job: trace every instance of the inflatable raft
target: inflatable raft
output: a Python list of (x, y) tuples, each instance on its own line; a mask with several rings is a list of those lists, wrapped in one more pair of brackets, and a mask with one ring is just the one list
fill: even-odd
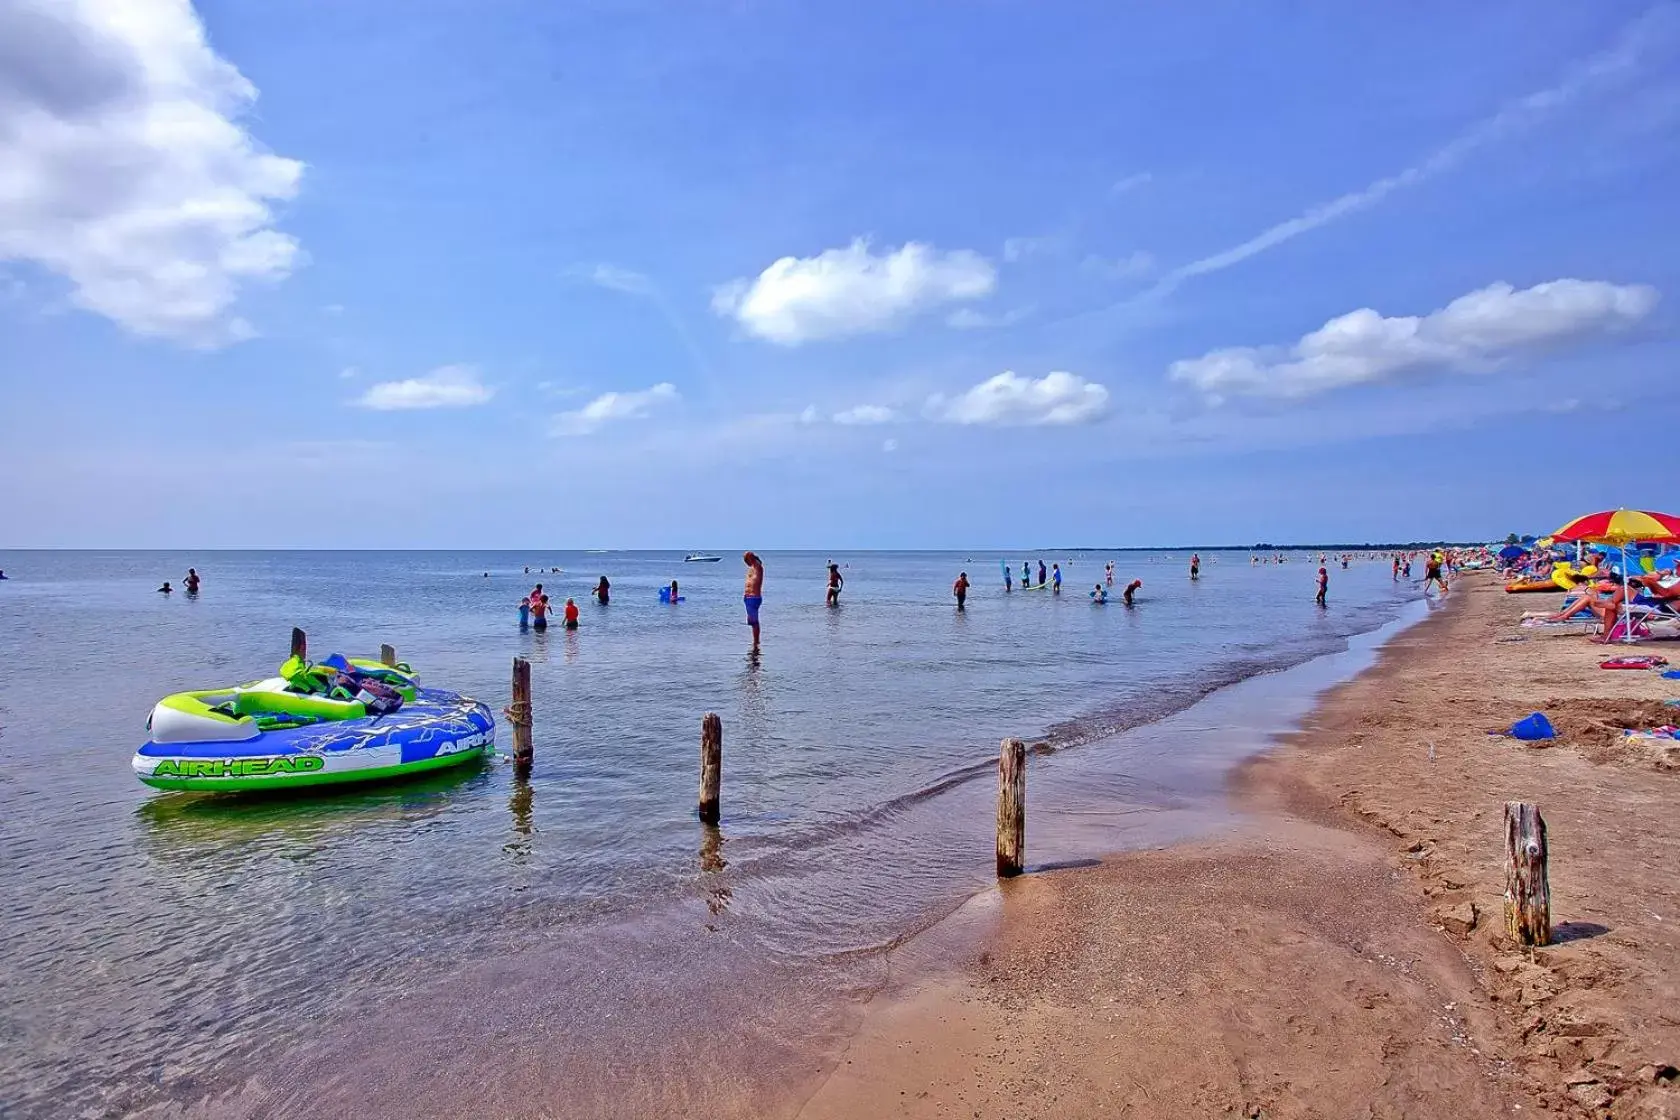
[(495, 721), (486, 705), (457, 693), (419, 686), (408, 666), (387, 667), (370, 660), (334, 656), (315, 666), (294, 657), (272, 678), (227, 688), (174, 694), (156, 704), (147, 722), (149, 736), (131, 760), (137, 777), (146, 785), (165, 790), (220, 791), (274, 790), (396, 778), (474, 762), (493, 750)]

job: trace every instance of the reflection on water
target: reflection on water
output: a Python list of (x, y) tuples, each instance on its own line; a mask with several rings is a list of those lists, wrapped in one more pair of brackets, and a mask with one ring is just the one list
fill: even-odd
[(533, 814), (534, 791), (529, 781), (516, 778), (509, 796), (509, 807), (511, 818), (512, 838), (503, 845), (503, 852), (519, 860), (531, 855), (535, 828)]
[(445, 810), (450, 794), (484, 786), (489, 762), (480, 760), (403, 780), (363, 783), (327, 793), (317, 789), (255, 791), (239, 795), (185, 792), (163, 793), (139, 804), (133, 813), (145, 825), (150, 852), (159, 859), (198, 859), (269, 842), (308, 846), (353, 840), (356, 830), (371, 826), (420, 822)]

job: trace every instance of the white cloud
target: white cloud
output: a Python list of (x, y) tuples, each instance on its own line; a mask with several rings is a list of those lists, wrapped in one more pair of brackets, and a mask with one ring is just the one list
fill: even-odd
[(606, 263), (600, 263), (583, 273), (584, 277), (594, 284), (602, 288), (628, 294), (651, 295), (655, 290), (650, 279), (643, 274), (630, 269)]
[(1081, 269), (1087, 273), (1101, 278), (1113, 280), (1135, 279), (1149, 274), (1155, 268), (1155, 258), (1147, 251), (1137, 250), (1118, 258), (1108, 259), (1092, 255), (1086, 257), (1081, 264)]
[(1443, 308), (1423, 316), (1385, 317), (1366, 307), (1338, 317), (1289, 346), (1214, 350), (1203, 357), (1172, 363), (1170, 378), (1190, 385), (1215, 402), (1236, 395), (1295, 399), (1358, 384), (1391, 381), (1405, 376), (1439, 370), (1485, 372), (1515, 353), (1569, 343), (1587, 336), (1621, 329), (1645, 317), (1657, 303), (1658, 293), (1650, 287), (1561, 278), (1520, 291), (1499, 282), (1456, 299)]
[(957, 308), (946, 317), (946, 324), (951, 328), (965, 330), (999, 328), (1013, 325), (1031, 316), (1036, 308), (1030, 305), (1012, 309), (1001, 314), (989, 315), (971, 308)]
[(1110, 196), (1118, 196), (1142, 187), (1152, 182), (1153, 176), (1146, 171), (1125, 176), (1115, 182), (1110, 189)]
[(891, 329), (912, 316), (940, 304), (984, 297), (996, 287), (996, 270), (988, 260), (968, 249), (945, 252), (918, 242), (908, 242), (900, 249), (875, 256), (864, 238), (844, 248), (831, 249), (811, 258), (783, 257), (752, 280), (739, 279), (716, 289), (712, 302), (713, 311), (736, 320), (748, 333), (782, 345)]
[(258, 91), (237, 69), (214, 53), (188, 0), (6, 0), (0, 4), (0, 260), (30, 261), (68, 280), (73, 302), (140, 334), (211, 346), (255, 333), (229, 312), (243, 282), (283, 279), (300, 259), (298, 241), (274, 229), (271, 205), (295, 197), (304, 164), (266, 153), (237, 121), (256, 99)]
[(1007, 238), (1003, 243), (1002, 256), (1006, 262), (1015, 263), (1036, 255), (1055, 251), (1061, 248), (1063, 240), (1060, 236), (1047, 235), (1043, 236), (1027, 236)]
[(374, 384), (352, 403), (360, 407), (383, 411), (470, 407), (487, 403), (494, 394), (494, 389), (484, 384), (476, 368), (469, 365), (449, 365), (435, 369), (422, 377)]
[(358, 376), (359, 372), (358, 367), (352, 366), (348, 366), (341, 369), (338, 375), (342, 379), (349, 380)]
[(1105, 387), (1068, 372), (1052, 372), (1036, 380), (1005, 371), (952, 398), (936, 395), (928, 399), (926, 413), (933, 420), (966, 425), (1002, 425), (1023, 426), (1083, 424), (1098, 420), (1106, 413), (1109, 394)]
[(820, 413), (814, 405), (808, 405), (798, 416), (798, 421), (802, 424), (815, 424), (820, 418)]
[(625, 392), (609, 392), (600, 395), (579, 409), (558, 414), (553, 418), (551, 433), (560, 436), (582, 435), (592, 433), (608, 423), (645, 419), (657, 408), (678, 400), (680, 395), (673, 384), (661, 383), (644, 390)]
[(1556, 85), (1530, 94), (1509, 103), (1490, 116), (1479, 121), (1417, 163), (1276, 224), (1240, 244), (1192, 262), (1168, 273), (1152, 290), (1156, 295), (1170, 292), (1186, 279), (1225, 269), (1350, 214), (1365, 210), (1397, 191), (1417, 185), (1459, 164), (1464, 158), (1497, 139), (1532, 127), (1548, 116), (1576, 102), (1602, 84), (1636, 69), (1645, 50), (1657, 39), (1669, 35), (1676, 20), (1673, 5), (1657, 4), (1629, 24), (1612, 47), (1587, 59)]
[(883, 442), (882, 449), (884, 453), (892, 453), (896, 451), (899, 445), (896, 439), (889, 438)]
[(345, 309), (343, 304), (335, 303), (324, 305), (322, 309), (323, 313), (330, 316), (337, 316), (342, 315)]
[(864, 404), (836, 413), (832, 418), (834, 423), (842, 425), (875, 425), (893, 422), (897, 419), (897, 414), (893, 409), (878, 405)]

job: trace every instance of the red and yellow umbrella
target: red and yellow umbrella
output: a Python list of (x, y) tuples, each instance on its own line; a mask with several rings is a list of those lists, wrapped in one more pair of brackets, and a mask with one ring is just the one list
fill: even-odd
[(1551, 535), (1558, 541), (1583, 541), (1593, 543), (1624, 544), (1635, 542), (1680, 542), (1680, 517), (1647, 511), (1619, 509), (1589, 514), (1576, 518)]

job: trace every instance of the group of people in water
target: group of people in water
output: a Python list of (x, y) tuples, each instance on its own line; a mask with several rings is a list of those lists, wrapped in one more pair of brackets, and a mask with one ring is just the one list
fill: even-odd
[[(198, 595), (201, 584), (201, 578), (194, 568), (189, 568), (186, 575), (182, 580), (184, 592), (190, 597)], [(158, 593), (168, 595), (173, 593), (174, 589), (167, 579), (157, 590)]]

